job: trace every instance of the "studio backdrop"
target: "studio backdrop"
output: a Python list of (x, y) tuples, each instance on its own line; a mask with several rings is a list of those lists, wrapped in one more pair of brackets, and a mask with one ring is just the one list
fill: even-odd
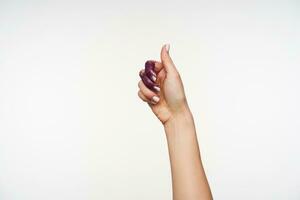
[(220, 200), (300, 200), (300, 194), (300, 67), (300, 5), (298, 1), (251, 1), (221, 1), (139, 1), (135, 0), (123, 1), (68, 1), (0, 0), (0, 200), (7, 200), (153, 200), (172, 199), (170, 169), (166, 139), (161, 124), (137, 95), (139, 77), (138, 73), (148, 59), (160, 60), (160, 49), (163, 44), (170, 43), (170, 53), (181, 75), (190, 107), (195, 119), (203, 163), (214, 198)]

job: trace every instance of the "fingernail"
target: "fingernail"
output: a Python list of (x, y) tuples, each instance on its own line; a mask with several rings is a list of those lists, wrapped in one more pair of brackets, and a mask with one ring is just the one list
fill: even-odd
[(153, 96), (152, 99), (153, 102), (158, 103), (159, 99), (159, 97), (155, 96)]
[(159, 92), (160, 90), (161, 89), (157, 86), (153, 86), (154, 89)]
[(168, 52), (169, 52), (170, 46), (170, 44), (166, 44), (165, 47), (167, 51)]
[(151, 77), (154, 82), (156, 81), (156, 77), (152, 75)]
[(152, 70), (150, 70), (150, 73), (155, 76), (156, 76), (156, 73)]

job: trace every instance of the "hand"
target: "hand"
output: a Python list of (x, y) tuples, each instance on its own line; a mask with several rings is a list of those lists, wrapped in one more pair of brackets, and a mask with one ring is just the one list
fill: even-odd
[[(139, 89), (138, 95), (143, 101), (147, 102), (150, 107), (159, 120), (164, 124), (177, 115), (181, 113), (189, 110), (186, 98), (182, 81), (178, 72), (169, 54), (169, 45), (164, 45), (161, 50), (161, 62), (153, 61), (155, 65), (154, 69), (155, 73), (150, 73), (145, 74), (145, 70), (140, 70), (140, 75), (143, 79), (138, 83)], [(145, 79), (147, 79), (157, 86), (155, 87), (149, 87)], [(156, 73), (156, 76), (152, 76)]]

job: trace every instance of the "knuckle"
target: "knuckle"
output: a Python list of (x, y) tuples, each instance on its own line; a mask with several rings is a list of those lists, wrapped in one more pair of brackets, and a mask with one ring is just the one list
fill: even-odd
[(138, 86), (141, 90), (142, 87), (142, 83), (143, 84), (141, 80), (138, 82)]
[(144, 69), (143, 69), (139, 71), (139, 75), (142, 76), (144, 73)]
[(147, 100), (144, 95), (143, 95), (141, 91), (140, 92), (139, 90), (138, 95), (140, 98), (142, 100), (146, 102)]

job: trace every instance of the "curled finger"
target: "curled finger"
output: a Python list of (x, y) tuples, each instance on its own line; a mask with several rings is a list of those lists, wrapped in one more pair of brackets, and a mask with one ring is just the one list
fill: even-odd
[(159, 99), (158, 95), (147, 87), (144, 83), (143, 81), (139, 81), (138, 86), (140, 89), (141, 94), (143, 94), (143, 96), (148, 100), (146, 101), (153, 103), (151, 104), (155, 104), (158, 103)]
[(145, 73), (141, 76), (141, 78), (146, 87), (153, 91), (158, 92), (160, 91), (160, 89), (158, 85), (159, 84), (154, 83)]

